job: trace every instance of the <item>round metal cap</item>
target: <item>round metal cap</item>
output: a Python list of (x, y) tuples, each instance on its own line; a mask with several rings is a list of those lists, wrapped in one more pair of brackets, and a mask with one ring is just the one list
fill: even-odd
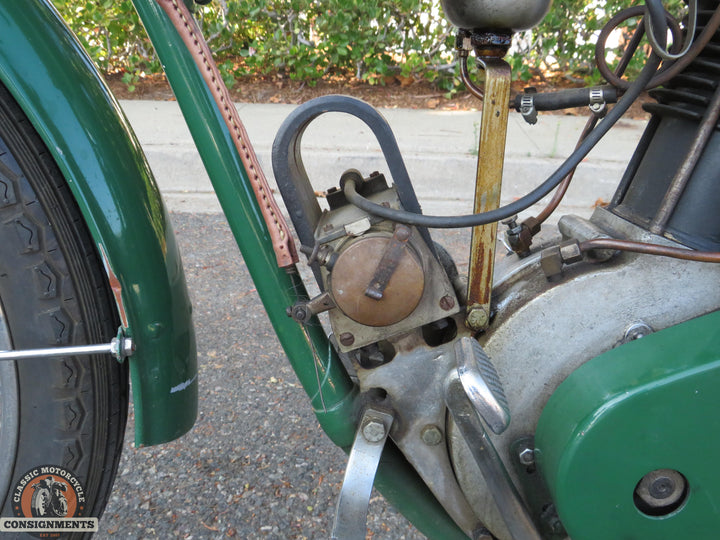
[(376, 300), (365, 295), (365, 290), (371, 282), (378, 264), (390, 239), (383, 236), (361, 238), (341, 252), (330, 274), (330, 291), (337, 306), (346, 316), (361, 324), (375, 327), (392, 325), (404, 319), (414, 311), (421, 299), (424, 289), (424, 275), (421, 263), (410, 246), (406, 246), (390, 279), (385, 287), (382, 299)]
[(491, 30), (498, 29), (523, 30), (535, 27), (544, 17), (550, 8), (551, 0), (441, 0), (445, 15), (452, 24), (462, 29), (478, 29)]

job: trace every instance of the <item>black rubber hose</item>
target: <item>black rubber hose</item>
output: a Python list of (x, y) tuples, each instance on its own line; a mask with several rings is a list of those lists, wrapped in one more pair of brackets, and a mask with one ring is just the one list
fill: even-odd
[(588, 88), (577, 88), (545, 93), (519, 94), (516, 95), (513, 102), (513, 108), (519, 112), (521, 108), (521, 102), (524, 95), (532, 95), (534, 108), (538, 111), (551, 111), (569, 108), (587, 106), (590, 104), (590, 92), (593, 90), (600, 90), (603, 94), (603, 98), (606, 103), (616, 103), (618, 99), (618, 93), (615, 87), (607, 85)]
[[(505, 206), (483, 213), (458, 216), (431, 216), (383, 207), (372, 202), (357, 193), (354, 180), (348, 179), (343, 188), (346, 198), (350, 203), (367, 212), (385, 219), (410, 225), (432, 228), (463, 228), (479, 226), (502, 220), (515, 215), (536, 203), (553, 190), (585, 157), (599, 141), (622, 116), (641, 93), (652, 78), (660, 64), (660, 58), (653, 53), (638, 77), (615, 107), (609, 112), (605, 118), (583, 141), (561, 166), (544, 182), (527, 195)], [(667, 29), (663, 6), (659, 0), (647, 0), (648, 11), (660, 36), (667, 34)]]
[(350, 203), (371, 214), (393, 221), (418, 226), (433, 228), (460, 228), (473, 227), (499, 221), (515, 215), (536, 203), (553, 190), (571, 170), (577, 166), (597, 143), (622, 116), (643, 90), (654, 74), (661, 60), (653, 53), (637, 79), (614, 108), (608, 113), (606, 117), (584, 140), (562, 165), (544, 182), (530, 193), (507, 205), (488, 212), (458, 216), (431, 216), (383, 207), (372, 202), (358, 194), (353, 180), (348, 180), (344, 187), (345, 196)]

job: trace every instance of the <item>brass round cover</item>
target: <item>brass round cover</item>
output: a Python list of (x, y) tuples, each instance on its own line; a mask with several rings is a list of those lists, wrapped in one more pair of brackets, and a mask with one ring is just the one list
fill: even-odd
[(365, 295), (365, 290), (371, 282), (382, 256), (389, 241), (389, 237), (376, 237), (361, 238), (340, 253), (330, 275), (330, 291), (338, 308), (349, 318), (363, 325), (376, 327), (392, 325), (402, 320), (412, 313), (420, 301), (424, 290), (424, 272), (420, 261), (411, 246), (406, 246), (380, 300), (373, 299)]

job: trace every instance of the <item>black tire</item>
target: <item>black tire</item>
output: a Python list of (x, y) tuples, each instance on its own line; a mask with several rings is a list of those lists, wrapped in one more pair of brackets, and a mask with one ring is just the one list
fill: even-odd
[[(0, 348), (24, 349), (75, 344), (106, 343), (117, 333), (118, 320), (105, 274), (95, 246), (65, 180), (45, 146), (6, 89), (0, 86)], [(100, 516), (107, 502), (119, 462), (127, 416), (128, 396), (128, 368), (108, 356), (94, 356), (0, 362), (0, 515), (14, 517), (13, 490), (25, 473), (41, 465), (59, 466), (73, 473), (84, 488), (86, 505), (82, 516)]]

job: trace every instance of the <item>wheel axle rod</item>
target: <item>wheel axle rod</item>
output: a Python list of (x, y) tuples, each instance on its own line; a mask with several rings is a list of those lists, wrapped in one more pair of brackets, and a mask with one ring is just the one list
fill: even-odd
[(110, 343), (105, 344), (74, 346), (50, 348), (19, 350), (0, 351), (0, 361), (12, 361), (39, 358), (50, 358), (74, 356), (84, 356), (100, 354), (110, 354), (117, 360), (121, 362), (133, 354), (134, 350), (134, 345), (131, 338), (124, 337), (116, 338), (112, 339)]

